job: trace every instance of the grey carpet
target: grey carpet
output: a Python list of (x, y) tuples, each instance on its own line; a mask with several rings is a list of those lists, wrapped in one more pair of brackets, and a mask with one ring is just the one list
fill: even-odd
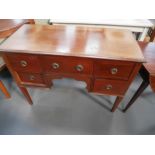
[(86, 86), (81, 82), (77, 82), (73, 80), (64, 79), (62, 80), (55, 80), (53, 89), (44, 89), (32, 88), (28, 89), (34, 102), (33, 106), (29, 105), (13, 81), (11, 77), (7, 71), (4, 71), (0, 76), (3, 81), (11, 94), (11, 99), (5, 99), (4, 95), (0, 91), (0, 134), (53, 134), (51, 135), (60, 134), (77, 134), (75, 135), (84, 134), (88, 135), (109, 134), (155, 134), (155, 95), (148, 86), (147, 89), (131, 108), (125, 113), (122, 113), (121, 110), (129, 100), (130, 98), (141, 83), (141, 79), (138, 75), (135, 80), (131, 86), (118, 110), (114, 113), (112, 113), (108, 110), (111, 108), (114, 101), (115, 97), (105, 96), (99, 96), (92, 94), (88, 94), (86, 90), (82, 87)]

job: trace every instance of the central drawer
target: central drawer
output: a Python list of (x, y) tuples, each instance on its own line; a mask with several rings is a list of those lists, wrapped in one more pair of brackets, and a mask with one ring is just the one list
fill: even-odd
[(47, 73), (67, 73), (82, 74), (91, 75), (93, 71), (93, 64), (92, 60), (85, 58), (66, 57), (56, 56), (42, 56), (41, 59), (43, 67), (43, 71)]

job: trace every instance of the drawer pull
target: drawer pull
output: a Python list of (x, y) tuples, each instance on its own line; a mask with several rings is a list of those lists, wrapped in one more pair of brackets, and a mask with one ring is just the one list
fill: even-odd
[(82, 65), (78, 65), (75, 67), (78, 72), (79, 72), (83, 71), (84, 67)]
[(25, 60), (21, 60), (20, 63), (22, 67), (26, 67), (27, 66), (27, 62)]
[(32, 82), (35, 78), (35, 76), (34, 75), (30, 75), (30, 79)]
[(117, 74), (118, 70), (117, 68), (112, 68), (111, 70), (111, 74)]
[(106, 90), (111, 90), (112, 88), (112, 84), (111, 86), (110, 84), (106, 86)]
[(53, 69), (57, 69), (61, 66), (57, 63), (53, 63), (52, 65)]

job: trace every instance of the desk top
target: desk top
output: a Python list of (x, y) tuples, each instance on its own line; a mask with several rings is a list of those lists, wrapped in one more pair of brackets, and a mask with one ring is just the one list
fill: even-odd
[(140, 48), (138, 45), (131, 32), (127, 30), (122, 30), (102, 28), (93, 27), (79, 26), (74, 26), (68, 25), (64, 26), (60, 25), (60, 26), (36, 25), (25, 25), (20, 28), (0, 46), (0, 51), (5, 52), (27, 53), (36, 54), (60, 55), (83, 57), (88, 57), (107, 59), (123, 60), (130, 61), (143, 62), (144, 58)]

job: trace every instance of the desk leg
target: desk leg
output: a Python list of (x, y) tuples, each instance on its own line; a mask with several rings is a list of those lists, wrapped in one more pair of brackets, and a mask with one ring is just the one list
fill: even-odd
[(149, 84), (149, 82), (147, 81), (143, 81), (142, 83), (132, 98), (127, 105), (123, 111), (124, 112), (126, 112), (129, 108), (136, 100), (142, 93), (147, 87)]
[(25, 87), (20, 85), (21, 81), (17, 73), (13, 70), (11, 65), (7, 58), (7, 57), (4, 53), (3, 55), (3, 59), (4, 59), (7, 66), (14, 79), (15, 80), (17, 85), (21, 91), (28, 101), (30, 105), (31, 104), (32, 106), (33, 103), (31, 98), (26, 88)]
[(19, 87), (23, 94), (26, 98), (29, 104), (32, 105), (33, 103), (33, 102), (26, 88), (24, 87), (20, 87), (19, 85)]
[(120, 97), (118, 95), (113, 106), (111, 110), (111, 112), (114, 112), (116, 110), (120, 103), (123, 98), (124, 97)]
[(6, 97), (6, 98), (10, 98), (11, 97), (8, 91), (4, 85), (2, 81), (0, 81), (0, 88)]

